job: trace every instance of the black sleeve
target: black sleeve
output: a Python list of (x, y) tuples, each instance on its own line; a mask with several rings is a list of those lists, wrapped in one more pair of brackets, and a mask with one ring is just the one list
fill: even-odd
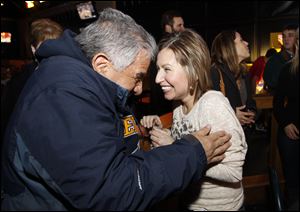
[(289, 82), (288, 78), (289, 68), (291, 66), (286, 66), (288, 65), (284, 66), (280, 73), (278, 81), (278, 88), (280, 88), (281, 89), (276, 89), (273, 99), (273, 112), (275, 117), (277, 121), (280, 126), (284, 127), (291, 122), (288, 118), (289, 117), (284, 105), (285, 101), (285, 99), (287, 96), (287, 91), (286, 89)]
[(247, 98), (246, 105), (247, 109), (248, 109), (255, 112), (257, 111), (256, 103), (254, 99), (253, 98), (252, 92), (251, 89), (251, 78), (249, 74), (248, 73), (245, 77), (245, 81), (247, 93)]
[(222, 90), (220, 88), (220, 77), (218, 69), (216, 67), (212, 67), (211, 70), (211, 76), (213, 87), (213, 89), (218, 91)]

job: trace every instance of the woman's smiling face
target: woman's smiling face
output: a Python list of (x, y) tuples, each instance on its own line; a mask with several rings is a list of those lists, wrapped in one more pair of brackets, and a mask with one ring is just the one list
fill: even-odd
[(160, 85), (164, 93), (165, 99), (170, 100), (178, 100), (185, 101), (189, 99), (189, 98), (194, 99), (190, 94), (188, 86), (188, 82), (187, 73), (185, 70), (186, 67), (181, 66), (181, 64), (176, 60), (176, 56), (172, 50), (168, 48), (164, 48), (158, 53), (157, 58), (157, 65), (158, 71), (156, 77), (155, 82)]

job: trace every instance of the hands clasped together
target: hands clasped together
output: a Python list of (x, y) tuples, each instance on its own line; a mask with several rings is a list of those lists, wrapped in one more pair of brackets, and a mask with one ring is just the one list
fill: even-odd
[(174, 140), (171, 135), (171, 131), (169, 129), (163, 128), (163, 126), (159, 117), (160, 116), (155, 115), (152, 115), (148, 116), (144, 116), (141, 120), (141, 125), (149, 130), (149, 132), (150, 138), (154, 147), (162, 146), (171, 144), (175, 141)]
[[(231, 145), (230, 140), (232, 136), (224, 131), (218, 131), (211, 134), (211, 126), (206, 126), (199, 130), (191, 134), (202, 144), (202, 146), (204, 149), (207, 159), (208, 164), (222, 161), (225, 157), (225, 152)], [(151, 115), (149, 116), (144, 116), (140, 122), (142, 126), (149, 130), (150, 139), (152, 140), (152, 146), (157, 147), (171, 144), (175, 141), (171, 134), (171, 130), (164, 128), (160, 119), (158, 115)]]

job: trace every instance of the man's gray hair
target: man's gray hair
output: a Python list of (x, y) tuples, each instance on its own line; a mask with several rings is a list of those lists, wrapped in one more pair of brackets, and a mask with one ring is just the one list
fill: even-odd
[(76, 36), (75, 39), (80, 45), (82, 49), (90, 61), (91, 61), (94, 55), (101, 52), (107, 55), (109, 60), (110, 60), (118, 71), (122, 70), (134, 62), (135, 58), (142, 49), (148, 51), (149, 59), (153, 59), (156, 53), (156, 44), (155, 40), (143, 27), (139, 25), (129, 16), (115, 9), (107, 8), (100, 12), (98, 20), (84, 28), (81, 33)]

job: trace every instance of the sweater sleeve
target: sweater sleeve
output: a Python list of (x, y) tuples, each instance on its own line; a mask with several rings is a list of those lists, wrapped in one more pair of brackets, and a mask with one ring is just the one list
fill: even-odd
[(206, 172), (206, 176), (213, 179), (225, 182), (232, 182), (230, 183), (238, 182), (242, 180), (242, 173), (247, 147), (243, 130), (232, 109), (226, 97), (219, 95), (212, 95), (203, 102), (203, 112), (201, 116), (203, 120), (203, 125), (210, 124), (212, 127), (212, 132), (220, 130), (224, 130), (232, 135), (232, 137), (230, 141), (232, 145), (225, 153), (225, 159), (221, 162), (209, 168)]

